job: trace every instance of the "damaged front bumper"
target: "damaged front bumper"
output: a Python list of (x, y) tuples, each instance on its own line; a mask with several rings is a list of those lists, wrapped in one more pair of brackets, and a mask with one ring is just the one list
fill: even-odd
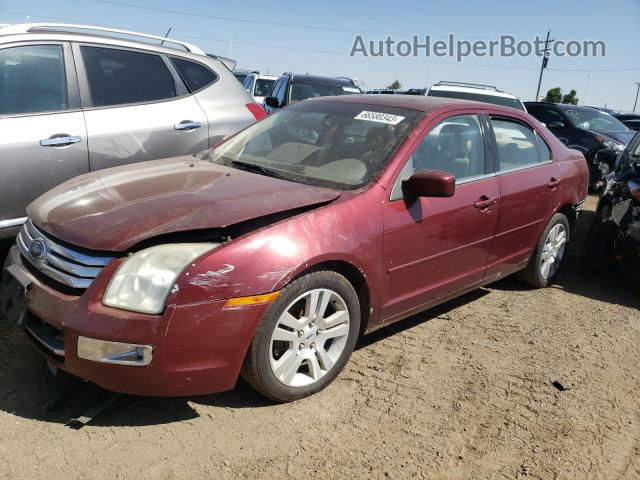
[[(13, 246), (5, 265), (5, 282), (9, 271), (20, 277), (20, 284), (25, 284), (25, 307), (19, 321), (27, 336), (49, 362), (57, 368), (113, 391), (130, 394), (157, 396), (182, 396), (204, 394), (229, 390), (235, 386), (250, 341), (269, 304), (251, 305), (236, 308), (225, 308), (226, 300), (207, 301), (186, 305), (169, 305), (161, 315), (140, 314), (107, 307), (102, 304), (102, 294), (119, 263), (116, 259), (106, 266), (89, 288), (80, 295), (62, 293), (38, 278), (23, 264), (19, 250)], [(9, 291), (5, 285), (0, 285), (2, 292)]]

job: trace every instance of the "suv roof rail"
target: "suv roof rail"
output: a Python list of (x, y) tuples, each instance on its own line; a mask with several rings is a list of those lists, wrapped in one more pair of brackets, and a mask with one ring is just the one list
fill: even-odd
[(349, 81), (354, 85), (355, 85), (355, 83), (353, 79), (349, 77), (343, 76), (338, 76), (337, 79), (341, 79)]
[(463, 82), (449, 81), (440, 81), (433, 86), (458, 86), (462, 87), (475, 88), (487, 90), (493, 90), (497, 92), (502, 92), (498, 88), (492, 85), (480, 84)]
[(187, 51), (195, 54), (206, 55), (205, 52), (193, 44), (170, 38), (166, 38), (161, 36), (131, 31), (92, 25), (71, 24), (57, 23), (26, 23), (22, 24), (11, 25), (3, 28), (1, 34), (12, 34), (42, 32), (71, 33), (82, 33), (75, 30), (84, 30), (98, 32), (132, 36), (142, 38), (157, 40), (163, 42), (171, 43), (182, 46)]

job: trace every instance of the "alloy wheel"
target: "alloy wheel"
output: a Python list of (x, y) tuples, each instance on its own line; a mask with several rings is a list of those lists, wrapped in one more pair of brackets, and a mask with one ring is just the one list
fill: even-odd
[(334, 366), (344, 351), (349, 335), (350, 316), (345, 301), (338, 293), (329, 289), (320, 288), (305, 292), (290, 303), (278, 319), (270, 339), (270, 366), (273, 373), (280, 382), (290, 387), (301, 387), (313, 384), (326, 375)]
[(540, 273), (545, 280), (554, 276), (560, 265), (565, 252), (567, 237), (567, 232), (565, 226), (559, 222), (550, 230), (545, 241), (540, 262)]

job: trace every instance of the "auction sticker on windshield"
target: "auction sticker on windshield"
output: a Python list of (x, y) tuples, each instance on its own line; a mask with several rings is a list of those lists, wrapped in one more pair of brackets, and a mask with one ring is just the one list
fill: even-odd
[(377, 112), (363, 111), (354, 118), (357, 120), (364, 120), (382, 123), (392, 125), (396, 125), (402, 121), (406, 117), (389, 114)]

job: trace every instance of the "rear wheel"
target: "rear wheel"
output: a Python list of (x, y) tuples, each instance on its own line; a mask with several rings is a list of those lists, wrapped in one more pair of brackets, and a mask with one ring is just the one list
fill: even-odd
[(544, 231), (538, 243), (537, 247), (526, 268), (517, 274), (518, 278), (532, 286), (538, 288), (546, 287), (555, 276), (560, 268), (565, 254), (567, 244), (569, 240), (570, 230), (569, 222), (566, 216), (561, 213), (556, 213), (551, 219)]
[(340, 274), (329, 271), (317, 271), (304, 276), (289, 284), (271, 306), (258, 327), (247, 354), (242, 373), (243, 378), (264, 396), (277, 401), (286, 402), (305, 397), (323, 389), (336, 378), (350, 357), (356, 342), (360, 327), (360, 308), (357, 295), (351, 284)]

